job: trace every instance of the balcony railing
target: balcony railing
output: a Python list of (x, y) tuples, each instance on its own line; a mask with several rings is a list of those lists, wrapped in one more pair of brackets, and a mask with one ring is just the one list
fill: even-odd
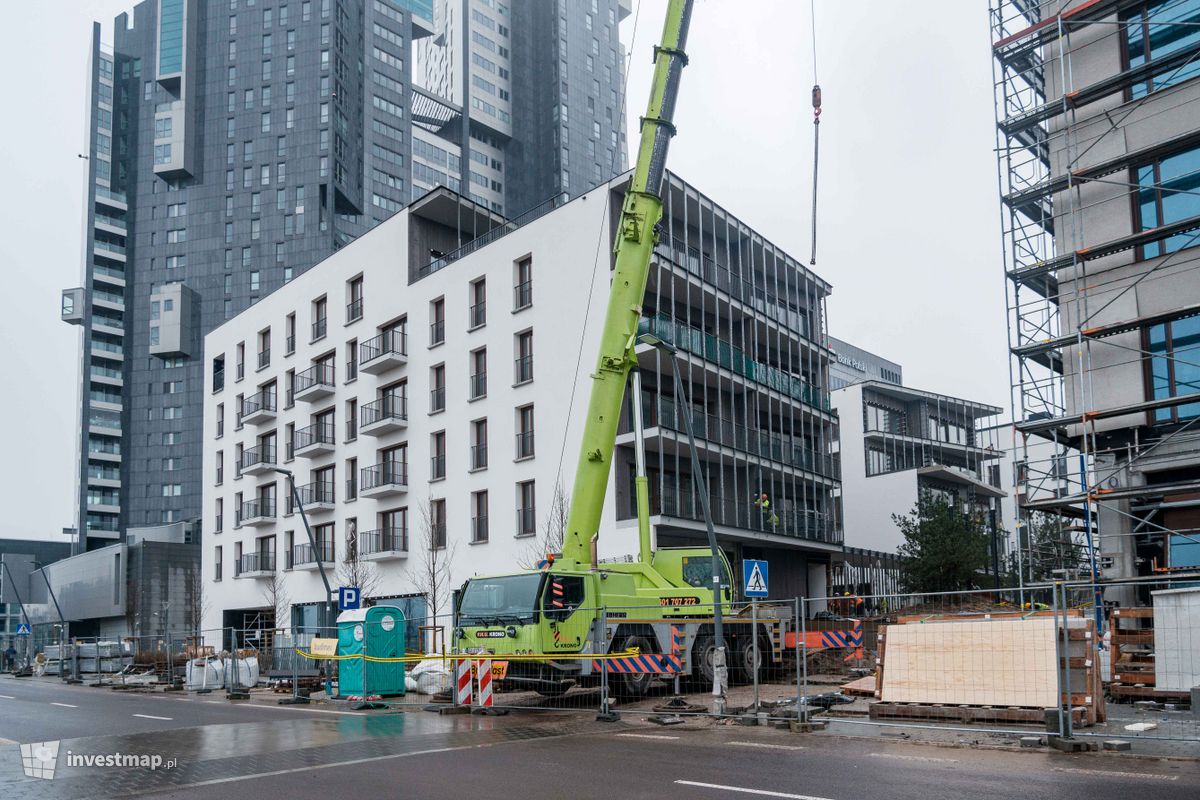
[(473, 329), (483, 326), (486, 322), (486, 302), (480, 302), (471, 305), (469, 308), (469, 327)]
[(518, 432), (515, 436), (515, 450), (517, 459), (529, 458), (534, 456), (535, 450), (534, 431), (530, 431)]
[(236, 566), (236, 576), (248, 573), (273, 573), (276, 568), (276, 558), (273, 552), (264, 551), (242, 554)]
[(532, 305), (532, 281), (526, 281), (514, 286), (514, 310), (520, 310), (528, 307)]
[[(224, 369), (214, 370), (213, 377), (213, 392), (218, 392), (223, 390), (225, 382), (225, 374)], [(94, 348), (96, 344), (94, 341), (93, 346)]]
[(332, 390), (335, 385), (335, 370), (333, 364), (315, 364), (309, 368), (295, 375), (294, 384), (294, 391), (297, 396), (307, 390), (320, 386)]
[(253, 468), (263, 466), (274, 466), (277, 462), (275, 445), (265, 445), (244, 449), (239, 464), (240, 471), (244, 472)]
[(345, 381), (350, 382), (357, 379), (358, 367), (358, 362), (355, 358), (351, 358), (346, 363)]
[(312, 341), (316, 341), (325, 337), (327, 332), (327, 318), (321, 317), (314, 321), (311, 326), (312, 334)]
[(757, 361), (742, 350), (723, 340), (660, 314), (655, 317), (641, 319), (638, 326), (639, 334), (651, 334), (675, 346), (680, 350), (712, 362), (752, 381), (773, 389), (820, 410), (830, 411), (831, 407), (827, 395), (801, 378)]
[(389, 552), (407, 552), (408, 548), (407, 529), (398, 527), (392, 527), (360, 532), (358, 536), (358, 552), (362, 555), (370, 555)]
[(272, 412), (276, 411), (276, 395), (274, 391), (266, 391), (264, 390), (244, 398), (242, 402), (242, 406), (239, 415), (239, 420), (261, 412)]
[(383, 421), (390, 420), (401, 422), (406, 422), (408, 418), (407, 405), (407, 397), (403, 395), (392, 395), (388, 394), (373, 402), (365, 404), (360, 407), (360, 422), (364, 428)]
[(358, 298), (348, 303), (346, 308), (347, 322), (353, 322), (362, 318), (363, 314), (363, 298)]
[(327, 445), (332, 446), (336, 444), (335, 425), (331, 422), (324, 421), (314, 423), (303, 428), (295, 430), (293, 437), (294, 452), (298, 452), (306, 448), (316, 445)]
[(353, 474), (346, 479), (346, 501), (356, 500), (358, 495), (358, 490), (357, 477)]
[[(296, 492), (303, 507), (307, 511), (314, 506), (334, 505), (336, 501), (334, 480), (317, 481), (301, 486), (296, 486)], [(295, 506), (295, 499), (289, 492), (287, 503), (287, 513), (291, 514), (298, 510)]]
[(487, 541), (489, 533), (488, 522), (488, 517), (484, 515), (472, 518), (472, 541), (477, 543)]
[(386, 355), (407, 357), (407, 335), (405, 329), (393, 329), (384, 331), (378, 335), (361, 343), (359, 347), (360, 353), (360, 361), (366, 371), (366, 367), (372, 362)]
[(518, 508), (516, 511), (516, 527), (517, 535), (528, 535), (536, 533), (536, 524), (535, 509), (531, 508)]
[(477, 399), (486, 396), (487, 392), (487, 373), (485, 371), (474, 374), (470, 376), (470, 399)]
[(295, 353), (295, 335), (294, 333), (287, 336), (285, 340), (285, 355), (289, 355)]
[(520, 384), (528, 382), (533, 380), (533, 356), (530, 355), (516, 358), (514, 363), (515, 373), (514, 383)]
[(441, 344), (445, 341), (445, 324), (444, 320), (436, 320), (430, 324), (430, 346)]
[(239, 525), (248, 520), (275, 517), (276, 513), (275, 499), (267, 497), (243, 502), (238, 510), (237, 521)]
[(431, 413), (443, 411), (445, 408), (446, 398), (444, 386), (430, 390), (430, 409)]
[(351, 413), (345, 421), (346, 435), (346, 442), (351, 442), (357, 440), (358, 430), (358, 424), (357, 415)]
[(260, 370), (264, 369), (270, 365), (271, 357), (270, 349), (265, 349), (258, 352), (257, 359), (258, 369)]
[(438, 479), (445, 478), (446, 474), (446, 456), (444, 455), (435, 455), (430, 458), (430, 475), (431, 479)]
[(289, 568), (315, 564), (319, 561), (323, 563), (334, 563), (334, 547), (332, 541), (318, 541), (316, 547), (308, 543), (294, 545), (288, 555)]
[(361, 472), (360, 489), (364, 492), (387, 486), (407, 487), (408, 483), (407, 476), (407, 463), (400, 461), (389, 461), (362, 468)]
[(481, 444), (476, 444), (471, 446), (471, 469), (476, 470), (483, 469), (488, 466), (488, 448), (486, 443)]
[[(740, 497), (728, 497), (713, 493), (709, 497), (710, 511), (715, 524), (737, 527), (783, 536), (835, 544), (842, 544), (842, 533), (835, 528), (832, 515), (782, 506), (766, 511)], [(703, 511), (696, 495), (686, 487), (678, 493), (671, 484), (667, 484), (660, 495), (652, 489), (651, 513), (671, 516), (703, 522)], [(636, 509), (630, 510), (636, 517)]]

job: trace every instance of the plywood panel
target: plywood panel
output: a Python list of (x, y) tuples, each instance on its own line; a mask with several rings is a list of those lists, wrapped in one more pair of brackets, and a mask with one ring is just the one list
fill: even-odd
[(1021, 620), (967, 621), (887, 626), (881, 700), (887, 702), (1044, 707), (1055, 707), (1057, 686), (1055, 640), (1055, 620), (1050, 618), (1032, 618)]
[(1153, 628), (1155, 682), (1156, 688), (1165, 691), (1189, 691), (1196, 686), (1200, 686), (1200, 629), (1195, 622), (1200, 619), (1200, 588), (1186, 588), (1152, 592), (1154, 629)]

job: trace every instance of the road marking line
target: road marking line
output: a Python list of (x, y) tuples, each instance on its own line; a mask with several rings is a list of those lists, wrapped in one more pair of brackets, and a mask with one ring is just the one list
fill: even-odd
[(49, 704), (56, 706), (70, 708), (78, 708), (78, 706), (70, 704), (56, 702), (52, 702)]
[(0, 695), (0, 699), (15, 699), (13, 696), (5, 695)]
[(959, 763), (957, 759), (920, 756), (873, 752), (867, 755), (874, 757), (925, 762)]
[(614, 734), (619, 737), (650, 739), (663, 740), (676, 740), (680, 738), (679, 736), (665, 735), (645, 734), (633, 733)]
[(682, 780), (676, 780), (675, 784), (705, 788), (763, 796), (785, 798), (789, 800), (829, 800), (829, 798), (822, 798), (813, 796), (758, 789)]
[(732, 741), (727, 744), (734, 746), (751, 747), (768, 749), (791, 750), (801, 750), (806, 749), (802, 746), (777, 744), (769, 743), (746, 741)]
[(364, 716), (361, 712), (330, 710), (306, 708), (300, 708), (289, 706), (273, 706), (257, 704), (249, 704), (235, 705), (219, 700), (206, 700), (200, 702), (225, 706), (233, 708), (258, 708), (256, 709), (279, 711), (277, 710), (307, 713), (317, 713), (337, 715)]
[(15, 745), (19, 743), (17, 741), (3, 738), (2, 738), (0, 738), (0, 746), (7, 745)]
[(157, 720), (170, 721), (174, 718), (169, 717), (149, 715), (143, 714), (133, 714), (132, 716), (134, 717)]
[(1059, 772), (1085, 774), (1091, 776), (1118, 777), (1137, 779), (1144, 779), (1173, 781), (1178, 780), (1178, 775), (1163, 775), (1148, 773), (1101, 770), (1093, 770), (1078, 768), (1068, 768), (1054, 767), (1052, 771)]

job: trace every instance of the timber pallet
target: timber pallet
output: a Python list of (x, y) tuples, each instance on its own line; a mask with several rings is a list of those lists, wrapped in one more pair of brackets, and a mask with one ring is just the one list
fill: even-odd
[[(1021, 707), (980, 706), (881, 702), (871, 704), (868, 717), (873, 720), (883, 720), (890, 719), (971, 723), (988, 722), (1044, 726), (1049, 709)], [(1085, 707), (1077, 706), (1072, 709), (1072, 724), (1081, 727), (1090, 725), (1088, 711)]]

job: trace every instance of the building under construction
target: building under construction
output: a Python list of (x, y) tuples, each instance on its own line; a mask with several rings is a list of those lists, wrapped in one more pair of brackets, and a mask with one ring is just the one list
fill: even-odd
[[(1078, 566), (1100, 568), (1107, 578), (1196, 569), (1200, 559), (1200, 305), (1200, 0), (992, 0), (990, 5), (1012, 385), (1021, 566), (1025, 579), (1047, 577), (1046, 555), (1061, 559), (1073, 548)], [(1046, 545), (1046, 527), (1055, 526), (1068, 541)]]

